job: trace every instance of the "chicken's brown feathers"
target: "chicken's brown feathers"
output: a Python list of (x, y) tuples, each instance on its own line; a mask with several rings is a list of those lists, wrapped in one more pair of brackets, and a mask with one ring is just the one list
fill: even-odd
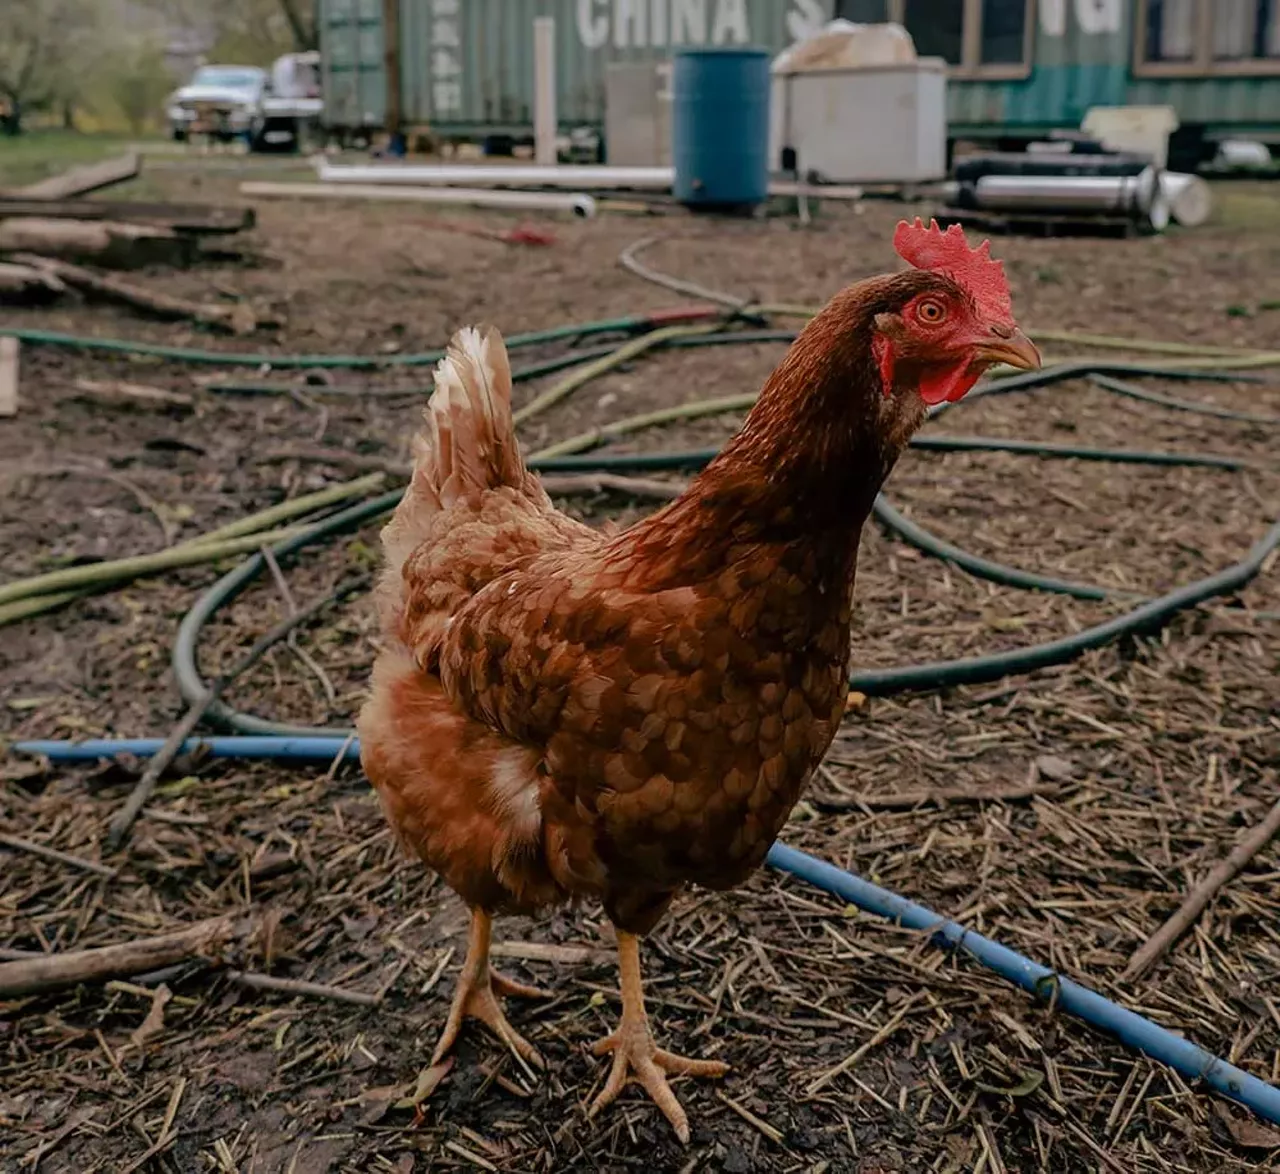
[[(404, 588), (405, 566), (415, 551), (438, 550), (442, 542), (451, 547), (459, 598), (476, 587), (475, 571), (491, 553), (500, 558), (512, 555), (511, 544), (519, 545), (520, 524), (511, 522), (512, 513), (540, 519), (551, 504), (539, 480), (526, 470), (515, 435), (511, 412), (512, 382), (508, 354), (497, 329), (466, 327), (455, 334), (435, 371), (434, 388), (424, 413), (424, 426), (413, 440), (414, 466), (409, 486), (381, 535), (385, 561), (379, 596), (383, 626), (394, 631), (402, 622), (406, 595), (422, 617), (423, 609), (446, 619), (451, 599), (436, 598), (430, 603)], [(479, 531), (470, 535), (465, 523), (480, 520)], [(443, 591), (437, 582), (431, 594), (439, 598)], [(505, 509), (490, 496), (495, 494), (510, 507)]]
[(882, 482), (925, 413), (918, 395), (885, 395), (872, 345), (876, 319), (934, 287), (965, 296), (957, 281), (943, 272), (917, 269), (860, 283), (842, 292), (810, 322), (765, 386), (743, 427), (680, 498), (623, 532), (605, 536), (558, 512), (520, 459), (511, 422), (509, 369), (497, 335), (461, 334), (438, 374), (411, 484), (384, 535), (388, 566), (382, 585), (384, 650), (358, 725), (365, 768), (401, 838), (474, 906), (526, 910), (570, 896), (598, 896), (618, 928), (645, 933), (684, 884), (732, 888), (759, 865), (838, 729), (845, 705), (854, 571), (861, 529)]

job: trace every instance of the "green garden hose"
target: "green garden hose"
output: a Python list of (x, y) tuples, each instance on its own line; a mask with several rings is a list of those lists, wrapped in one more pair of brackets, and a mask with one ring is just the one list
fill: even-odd
[[(857, 673), (850, 678), (851, 688), (869, 695), (987, 682), (1070, 660), (1128, 634), (1149, 631), (1167, 622), (1176, 612), (1243, 585), (1256, 574), (1269, 554), (1280, 545), (1280, 525), (1278, 521), (1239, 563), (1159, 597), (1138, 602), (1130, 611), (1064, 638), (1013, 651), (950, 661)], [(1133, 598), (1133, 594), (1032, 573), (979, 557), (940, 538), (902, 516), (881, 493), (872, 512), (880, 522), (923, 551), (988, 581), (1090, 600)], [(173, 668), (182, 694), (188, 702), (202, 696), (205, 686), (196, 663), (200, 629), (214, 613), (247, 587), (260, 574), (265, 562), (259, 555), (246, 561), (207, 590), (182, 622), (173, 651)], [(1246, 461), (1216, 454), (1186, 454), (1093, 449), (969, 437), (933, 437), (930, 447), (963, 450), (988, 447), (1049, 457), (1078, 456), (1155, 464), (1197, 464), (1229, 468), (1244, 467)], [(562, 455), (557, 444), (528, 460), (529, 467), (543, 471), (695, 469), (714, 457), (714, 448), (678, 453)], [(280, 558), (393, 509), (397, 492), (347, 510), (280, 544), (275, 552)], [(345, 735), (351, 731), (281, 723), (240, 712), (220, 703), (208, 712), (213, 722), (242, 734), (297, 736)], [(1093, 372), (1087, 363), (1073, 363), (1068, 375), (1054, 368), (983, 386), (967, 397), (1031, 389)], [(1129, 374), (1165, 374), (1165, 368), (1123, 364)], [(681, 339), (683, 345), (706, 344), (710, 337)], [(751, 399), (731, 396), (736, 404)]]
[[(1280, 542), (1280, 523), (1272, 527), (1242, 562), (1069, 637), (1008, 653), (856, 674), (851, 687), (870, 694), (988, 681), (1068, 660), (1130, 632), (1140, 632), (1163, 623), (1178, 610), (1246, 583)], [(513, 349), (609, 334), (640, 335), (634, 342), (573, 351), (520, 369), (514, 378), (527, 379), (590, 363), (532, 404), (536, 411), (559, 400), (588, 381), (651, 348), (789, 341), (792, 332), (766, 329), (732, 331), (715, 328), (713, 319), (725, 319), (723, 309), (704, 306), (569, 325), (510, 337), (506, 343)], [(1276, 419), (1156, 395), (1107, 378), (1116, 375), (1205, 380), (1240, 380), (1251, 367), (1280, 365), (1280, 355), (1057, 333), (1058, 340), (1176, 355), (1179, 361), (1166, 366), (1105, 359), (1068, 359), (1038, 371), (989, 380), (965, 399), (1029, 390), (1086, 376), (1116, 394), (1132, 394), (1167, 407), (1256, 423), (1275, 423)], [(715, 455), (713, 448), (679, 453), (569, 455), (641, 428), (697, 415), (746, 408), (754, 398), (747, 394), (633, 416), (548, 447), (529, 460), (530, 466), (545, 471), (696, 469)], [(0, 332), (34, 343), (149, 356), (180, 362), (289, 368), (368, 369), (433, 365), (444, 352), (397, 356), (250, 355), (77, 337), (53, 332), (0, 328)], [(880, 522), (911, 544), (978, 577), (1001, 584), (1094, 600), (1126, 597), (1112, 589), (1032, 573), (979, 557), (939, 538), (903, 516), (881, 494), (873, 512)], [(981, 437), (916, 436), (913, 446), (936, 451), (1001, 451), (1039, 456), (1240, 469), (1259, 463), (1225, 454), (1113, 450)], [(197, 640), (204, 623), (262, 573), (266, 561), (257, 553), (208, 588), (183, 620), (173, 650), (173, 664), (183, 697), (189, 702), (203, 696), (204, 686), (197, 667)], [(279, 559), (390, 512), (401, 495), (399, 489), (354, 506), (281, 539), (272, 550)], [(220, 702), (209, 709), (210, 720), (246, 734), (331, 735), (332, 730), (279, 723), (237, 712)], [(750, 307), (738, 317), (750, 320), (773, 313), (809, 313), (801, 307)], [(243, 385), (247, 393), (293, 390), (262, 385)], [(706, 327), (663, 329), (667, 324), (699, 323)], [(47, 583), (52, 599), (61, 587), (70, 585)], [(240, 385), (226, 384), (221, 390), (242, 391)], [(957, 405), (938, 405), (932, 416)], [(323, 395), (324, 386), (301, 389)], [(399, 388), (378, 394), (408, 394)]]

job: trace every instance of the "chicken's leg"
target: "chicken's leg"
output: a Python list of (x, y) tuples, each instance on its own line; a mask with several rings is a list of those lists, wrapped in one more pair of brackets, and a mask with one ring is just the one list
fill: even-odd
[(550, 994), (537, 988), (516, 982), (489, 968), (489, 949), (492, 920), (484, 910), (473, 909), (466, 956), (447, 1021), (432, 1058), (432, 1064), (438, 1064), (450, 1051), (457, 1040), (464, 1018), (473, 1017), (486, 1024), (517, 1057), (540, 1067), (544, 1066), (538, 1051), (510, 1025), (498, 1001), (497, 995), (546, 999)]
[(723, 1062), (685, 1058), (657, 1048), (653, 1040), (645, 1011), (639, 954), (639, 939), (620, 929), (617, 933), (623, 1010), (620, 1025), (612, 1034), (593, 1045), (594, 1055), (613, 1053), (613, 1064), (605, 1086), (588, 1111), (590, 1117), (614, 1100), (630, 1076), (643, 1086), (667, 1118), (681, 1141), (687, 1143), (690, 1137), (687, 1115), (669, 1085), (665, 1074), (716, 1077), (724, 1075), (730, 1067)]

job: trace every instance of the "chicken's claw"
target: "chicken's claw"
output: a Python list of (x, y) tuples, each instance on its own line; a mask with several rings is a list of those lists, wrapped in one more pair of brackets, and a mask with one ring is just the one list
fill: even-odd
[(491, 985), (495, 994), (504, 997), (513, 997), (531, 999), (549, 999), (553, 997), (552, 993), (542, 988), (522, 983), (491, 969), (489, 973)]
[(529, 1065), (542, 1069), (545, 1065), (538, 1051), (509, 1024), (497, 996), (533, 998), (549, 998), (549, 993), (509, 978), (491, 969), (488, 960), (491, 920), (486, 912), (473, 910), (467, 953), (446, 1023), (432, 1058), (432, 1065), (440, 1063), (457, 1041), (464, 1019), (474, 1018), (485, 1024), (508, 1048), (531, 1076)]
[(639, 956), (639, 940), (633, 933), (617, 929), (622, 1003), (622, 1017), (618, 1029), (592, 1047), (595, 1055), (613, 1052), (614, 1059), (606, 1084), (587, 1112), (590, 1118), (615, 1099), (630, 1076), (643, 1086), (666, 1117), (683, 1144), (689, 1141), (690, 1132), (686, 1113), (670, 1088), (665, 1074), (716, 1077), (722, 1076), (730, 1069), (727, 1064), (717, 1061), (688, 1059), (657, 1048), (653, 1040), (645, 1010)]
[(433, 1065), (439, 1063), (451, 1050), (456, 1042), (465, 1018), (474, 1018), (485, 1024), (518, 1058), (538, 1068), (546, 1067), (537, 1049), (510, 1025), (497, 998), (498, 994), (535, 998), (546, 997), (545, 992), (513, 981), (495, 972), (486, 972), (473, 980), (465, 974), (461, 977), (447, 1021), (431, 1061)]
[(665, 1074), (701, 1077), (721, 1077), (729, 1071), (729, 1065), (719, 1061), (686, 1058), (656, 1047), (646, 1021), (624, 1019), (622, 1025), (608, 1036), (592, 1045), (592, 1053), (598, 1056), (613, 1052), (613, 1063), (605, 1086), (590, 1107), (587, 1116), (592, 1117), (616, 1098), (630, 1077), (643, 1086), (670, 1123), (682, 1143), (688, 1143), (690, 1134), (687, 1115), (669, 1085)]

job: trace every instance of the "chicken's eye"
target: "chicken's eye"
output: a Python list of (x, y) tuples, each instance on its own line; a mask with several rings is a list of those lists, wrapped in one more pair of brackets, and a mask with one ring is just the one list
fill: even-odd
[(916, 314), (919, 320), (930, 325), (939, 324), (946, 316), (946, 309), (942, 302), (932, 299), (926, 299), (919, 303), (916, 310)]

